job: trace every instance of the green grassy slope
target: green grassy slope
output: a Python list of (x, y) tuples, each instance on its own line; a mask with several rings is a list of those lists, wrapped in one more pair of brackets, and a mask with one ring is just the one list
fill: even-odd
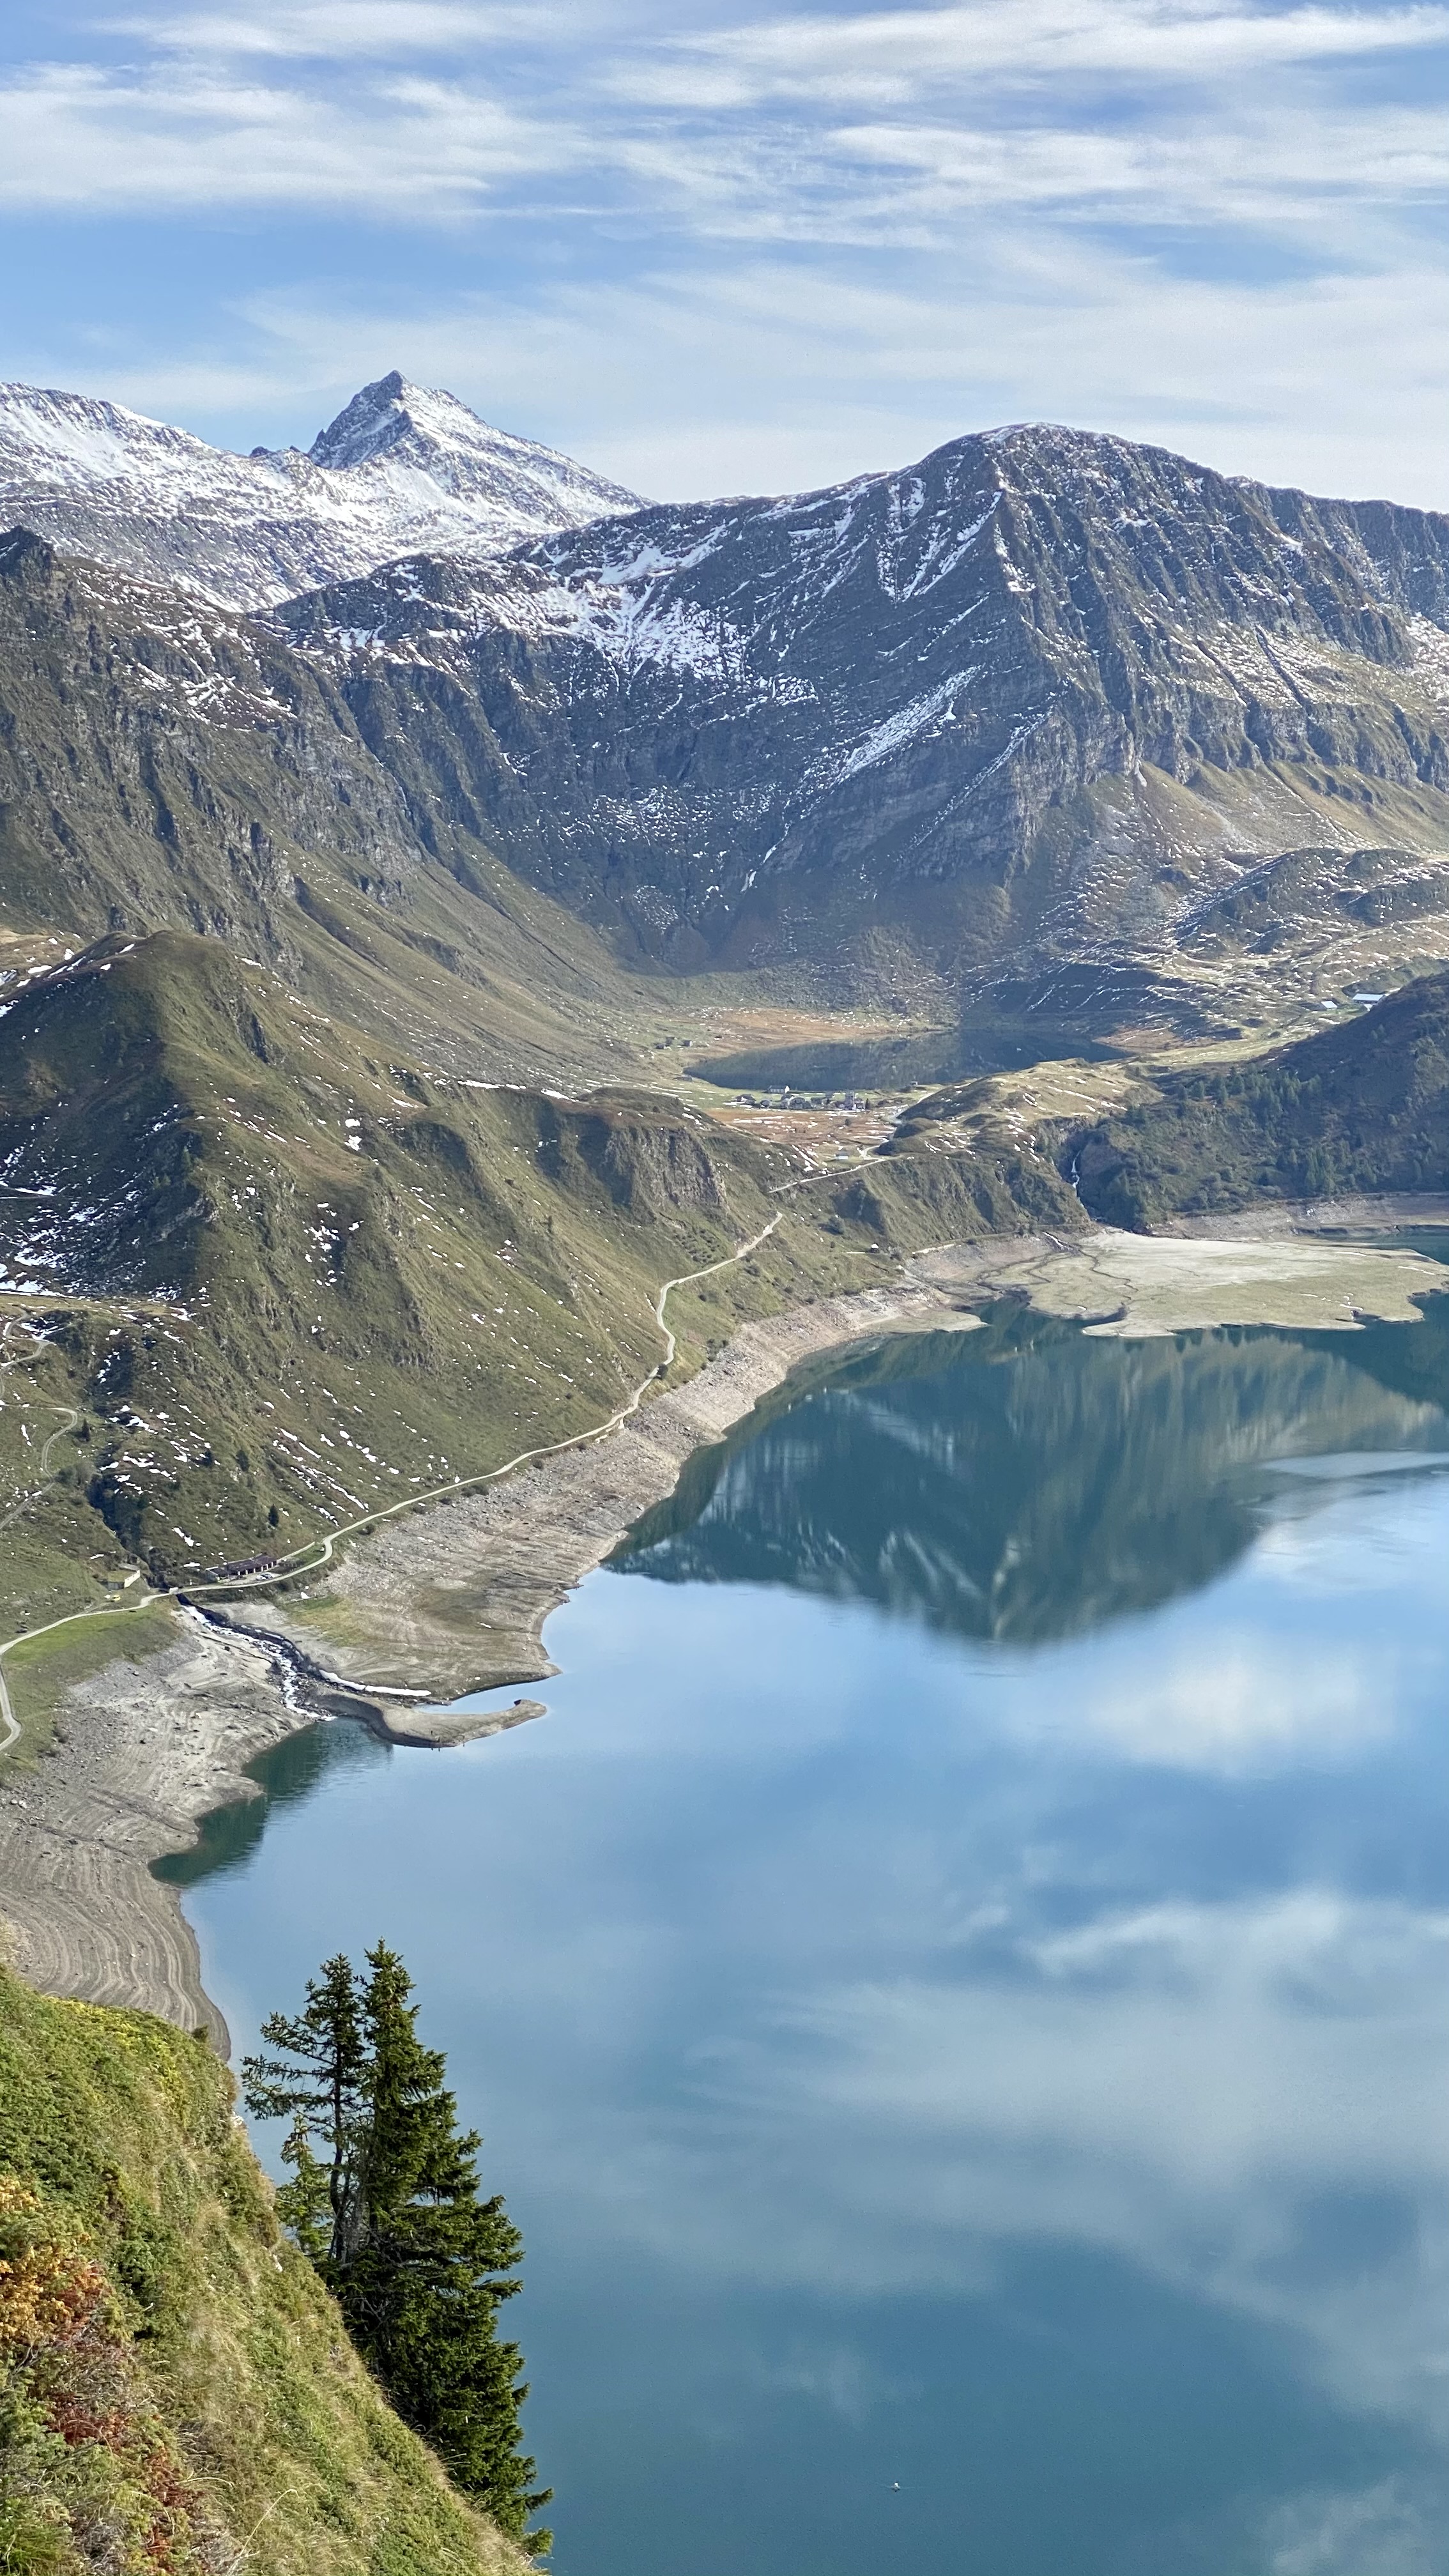
[(236, 959), (217, 942), (166, 930), (141, 941), (112, 937), (36, 979), (0, 1015), (0, 1254), (6, 1291), (0, 1370), (0, 1512), (14, 1544), (0, 1580), (0, 1616), (12, 1630), (82, 1605), (126, 1561), (169, 1583), (251, 1551), (284, 1552), (319, 1532), (607, 1420), (661, 1357), (655, 1302), (661, 1281), (718, 1261), (776, 1217), (778, 1229), (747, 1264), (680, 1293), (671, 1313), (684, 1368), (709, 1354), (742, 1316), (873, 1279), (879, 1251), (1062, 1219), (1073, 1203), (1049, 1166), (937, 1151), (934, 1131), (846, 1173), (801, 1177), (786, 1148), (760, 1145), (663, 1096), (615, 1089), (576, 1098), (447, 1078), (307, 1002), (269, 969)]
[(274, 967), (319, 1010), (340, 1014), (441, 1071), (545, 1082), (596, 1082), (632, 1069), (631, 1025), (650, 1009), (593, 934), (502, 866), (478, 823), (419, 833), (396, 783), (372, 756), (332, 684), (261, 624), (204, 607), (182, 594), (58, 555), (40, 538), (0, 536), (0, 931), (77, 947), (111, 931), (130, 937), (167, 927), (204, 935)]
[(1243, 1065), (1159, 1077), (1159, 1097), (1069, 1137), (1064, 1151), (1076, 1163), (1082, 1202), (1102, 1222), (1145, 1230), (1169, 1217), (1237, 1209), (1264, 1199), (1303, 1199), (1345, 1194), (1449, 1191), (1449, 973), (1411, 983), (1363, 1015)]
[(140, 943), (107, 942), (33, 988), (0, 1023), (0, 1249), (10, 1280), (65, 1293), (44, 1306), (43, 1401), (29, 1443), (76, 1411), (49, 1461), (64, 1474), (46, 1508), (86, 1496), (126, 1550), (169, 1579), (243, 1548), (293, 1545), (311, 1531), (605, 1419), (659, 1356), (653, 1302), (659, 1279), (715, 1259), (768, 1219), (775, 1161), (653, 1098), (614, 1093), (579, 1102), (430, 1078), (295, 1000), (269, 973), (238, 968), (216, 944), (165, 932)]
[(309, 2266), (280, 2237), (264, 2178), (233, 2115), (231, 2079), (205, 2045), (148, 2016), (42, 1999), (0, 1968), (0, 2566), (11, 2576), (248, 2570), (248, 2576), (511, 2576), (527, 2563), (453, 2492), (426, 2448), (395, 2419), (348, 2345), (336, 2309)]

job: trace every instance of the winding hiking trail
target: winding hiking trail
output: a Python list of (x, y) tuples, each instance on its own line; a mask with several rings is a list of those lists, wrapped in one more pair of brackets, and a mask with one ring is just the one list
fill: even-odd
[[(778, 1226), (783, 1212), (776, 1213), (762, 1229), (730, 1254), (695, 1271), (670, 1278), (660, 1285), (652, 1312), (666, 1343), (665, 1356), (649, 1371), (626, 1403), (598, 1426), (523, 1451), (497, 1467), (473, 1477), (456, 1477), (418, 1494), (368, 1512), (279, 1559), (275, 1567), (257, 1575), (182, 1587), (189, 1599), (222, 1590), (230, 1594), (249, 1589), (263, 1589), (317, 1572), (330, 1563), (336, 1542), (447, 1495), (454, 1496), (494, 1484), (524, 1466), (600, 1440), (619, 1429), (637, 1413), (649, 1389), (667, 1375), (677, 1353), (677, 1338), (665, 1320), (665, 1307), (672, 1290), (713, 1275), (750, 1256)], [(304, 1563), (293, 1563), (315, 1547), (321, 1551)]]
[[(317, 1572), (331, 1562), (335, 1542), (447, 1495), (452, 1496), (492, 1485), (523, 1466), (608, 1437), (636, 1414), (650, 1388), (667, 1375), (677, 1353), (677, 1337), (666, 1321), (665, 1310), (671, 1291), (712, 1275), (750, 1256), (782, 1222), (778, 1212), (762, 1229), (728, 1255), (693, 1272), (672, 1277), (659, 1286), (652, 1312), (665, 1341), (665, 1355), (645, 1376), (627, 1403), (601, 1424), (558, 1441), (530, 1448), (495, 1468), (470, 1478), (457, 1478), (361, 1516), (294, 1551), (262, 1575), (182, 1586), (185, 1598), (268, 1587)], [(21, 1731), (4, 1678), (3, 1660), (15, 1647), (87, 1618), (128, 1616), (167, 1596), (152, 1589), (120, 1608), (111, 1603), (71, 1613), (0, 1643), (0, 1759), (18, 1742)], [(51, 1448), (82, 1419), (75, 1408), (55, 1406), (69, 1418), (46, 1440), (39, 1459), (46, 1474)], [(0, 1528), (38, 1498), (32, 1492), (0, 1522)], [(292, 1563), (291, 1557), (309, 1557), (306, 1563)]]
[(3, 1673), (3, 1659), (15, 1648), (36, 1638), (84, 1620), (128, 1616), (166, 1597), (165, 1592), (153, 1590), (139, 1595), (135, 1601), (124, 1605), (100, 1604), (82, 1611), (74, 1612), (25, 1632), (21, 1632), (0, 1644), (0, 1720), (8, 1730), (0, 1742), (0, 1756), (4, 1755), (19, 1738), (20, 1731)]

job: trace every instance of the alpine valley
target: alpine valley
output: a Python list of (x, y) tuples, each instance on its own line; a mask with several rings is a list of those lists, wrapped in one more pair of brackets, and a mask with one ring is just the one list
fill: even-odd
[[(1140, 1530), (1167, 1517), (1203, 1578), (1240, 1549), (1242, 1517), (1199, 1509), (1224, 1456), (1262, 1458), (1328, 1381), (1314, 1356), (1274, 1412), (1251, 1350), (1223, 1335), (1212, 1443), (1187, 1437), (1181, 1336), (1228, 1323), (1318, 1336), (1416, 1320), (1444, 1273), (1412, 1242), (1363, 1234), (1449, 1218), (1449, 517), (1262, 488), (1117, 439), (1034, 425), (957, 438), (914, 465), (808, 495), (656, 505), (393, 374), (363, 388), (308, 449), (228, 454), (104, 400), (0, 387), (0, 2162), (0, 2275), (83, 2312), (109, 2409), (63, 2460), (56, 2397), (0, 2336), (0, 2560), (24, 2568), (119, 2567), (122, 2506), (177, 2568), (460, 2576), (527, 2565), (386, 2408), (237, 2135), (223, 2070), (161, 2019), (227, 2041), (178, 1903), (175, 1859), (257, 1789), (248, 1765), (323, 1714), (432, 1746), (541, 1715), (473, 1695), (550, 1676), (544, 1619), (633, 1530), (677, 1573), (727, 1541), (752, 1582), (803, 1556), (822, 1594), (930, 1600), (937, 1626), (1017, 1639), (1148, 1598)], [(914, 1377), (907, 1333), (930, 1334), (919, 1404), (881, 1403), (873, 1500), (852, 1560), (837, 1539), (832, 1415), (776, 1391), (853, 1343), (865, 1394)], [(1381, 1383), (1322, 1419), (1423, 1439), (1440, 1331), (1375, 1346)], [(745, 1529), (727, 1436), (769, 1400), (787, 1467)], [(977, 1335), (970, 1453), (930, 1414), (948, 1332)], [(991, 1504), (957, 1563), (958, 1495), (967, 1473)], [(1039, 1339), (1041, 1410), (1006, 1365)], [(64, 2556), (85, 2515), (110, 2555)], [(85, 2485), (101, 2425), (110, 2484)]]
[[(1080, 1239), (1098, 1215), (1137, 1225), (1320, 1187), (1444, 1189), (1434, 1066), (1443, 990), (1376, 1003), (1449, 964), (1449, 518), (1261, 488), (1116, 439), (1039, 426), (960, 437), (914, 466), (805, 496), (656, 506), (394, 374), (364, 388), (308, 450), (229, 455), (105, 401), (14, 386), (0, 390), (0, 1525), (5, 1529), (0, 1755), (29, 1760), (117, 1652), (176, 1652), (175, 1587), (254, 1630), (275, 1661), (265, 1726), (344, 1684), (381, 1726), (387, 1695), (541, 1671), (537, 1624), (572, 1572), (529, 1562), (507, 1613), (479, 1610), (486, 1511), (443, 1582), (439, 1512), (401, 1513), (622, 1419), (675, 1426), (576, 1516), (592, 1563), (697, 1441), (792, 1365), (806, 1308), (816, 1346), (928, 1293), (902, 1266), (929, 1245)], [(113, 1963), (31, 1872), (32, 1898), (7, 1906), (55, 1985), (137, 1999)], [(709, 1362), (733, 1376), (690, 1425), (664, 1409)], [(172, 1917), (173, 1959), (145, 1992), (196, 1987)], [(216, 1783), (148, 1792), (188, 1823)]]

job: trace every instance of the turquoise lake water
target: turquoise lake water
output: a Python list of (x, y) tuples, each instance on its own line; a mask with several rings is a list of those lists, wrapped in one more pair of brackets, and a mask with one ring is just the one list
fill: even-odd
[(385, 1937), (402, 1950), (528, 2250), (526, 2292), (509, 2315), (530, 2363), (529, 2439), (556, 2494), (557, 2576), (1401, 2576), (1449, 2574), (1449, 1297), (1421, 1325), (1330, 1336), (1228, 1332), (1128, 1345), (1008, 1311), (977, 1335), (891, 1342), (820, 1367), (689, 1470), (679, 1491), (549, 1624), (548, 1718), (456, 1753), (391, 1752), (345, 1725), (314, 1729), (261, 1765), (269, 1807), (214, 1820), (184, 1898), (240, 2051), (325, 1954)]

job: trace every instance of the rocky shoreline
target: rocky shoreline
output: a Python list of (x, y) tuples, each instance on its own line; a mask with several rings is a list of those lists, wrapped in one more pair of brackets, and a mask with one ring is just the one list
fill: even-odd
[[(174, 1641), (139, 1664), (120, 1657), (66, 1692), (64, 1728), (44, 1759), (17, 1775), (0, 1771), (0, 1930), (22, 1974), (44, 1992), (151, 2011), (185, 2027), (206, 2026), (223, 2054), (230, 2048), (224, 2017), (203, 1989), (197, 1945), (175, 1889), (150, 1874), (154, 1860), (192, 1845), (205, 1813), (258, 1793), (245, 1764), (320, 1715), (359, 1720), (399, 1745), (438, 1746), (496, 1732), (544, 1712), (542, 1702), (522, 1699), (459, 1719), (349, 1684), (342, 1668), (364, 1657), (325, 1645), (317, 1630), (260, 1596), (224, 1616), (177, 1604)], [(864, 1335), (951, 1318), (945, 1292), (908, 1282), (830, 1301), (747, 1327), (699, 1376), (602, 1441), (542, 1463), (480, 1497), (393, 1527), (337, 1569), (336, 1586), (367, 1590), (383, 1637), (393, 1621), (404, 1632), (403, 1689), (425, 1668), (436, 1696), (532, 1679), (552, 1669), (538, 1642), (544, 1619), (650, 1503), (669, 1493), (690, 1450), (727, 1430), (805, 1356)], [(448, 1598), (461, 1629), (409, 1606), (408, 1584), (421, 1585), (445, 1555), (455, 1590)], [(478, 1628), (468, 1607), (482, 1586), (493, 1606)]]
[[(243, 1766), (318, 1714), (359, 1719), (396, 1743), (442, 1747), (541, 1715), (536, 1700), (455, 1712), (447, 1700), (542, 1678), (553, 1670), (541, 1641), (545, 1620), (649, 1507), (671, 1493), (692, 1450), (722, 1437), (809, 1357), (884, 1333), (974, 1329), (979, 1305), (1007, 1293), (1102, 1333), (1156, 1336), (1230, 1321), (1342, 1330), (1369, 1316), (1412, 1321), (1423, 1295), (1446, 1286), (1446, 1271), (1411, 1250), (1296, 1237), (1281, 1221), (1247, 1235), (1136, 1237), (1095, 1229), (1079, 1238), (996, 1238), (919, 1255), (886, 1284), (747, 1324), (708, 1366), (601, 1439), (542, 1460), (500, 1484), (392, 1523), (330, 1568), (321, 1598), (254, 1597), (220, 1615), (177, 1605), (174, 1642), (139, 1665), (120, 1659), (67, 1692), (64, 1737), (31, 1770), (0, 1778), (0, 1909), (21, 1971), (45, 1991), (152, 2010), (186, 2026), (205, 2022), (225, 2049), (226, 2026), (202, 1988), (196, 1944), (174, 1891), (150, 1875), (155, 1858), (190, 1845), (204, 1813), (256, 1791)], [(1362, 1201), (1352, 1214), (1315, 1209), (1313, 1226), (1411, 1222)]]

